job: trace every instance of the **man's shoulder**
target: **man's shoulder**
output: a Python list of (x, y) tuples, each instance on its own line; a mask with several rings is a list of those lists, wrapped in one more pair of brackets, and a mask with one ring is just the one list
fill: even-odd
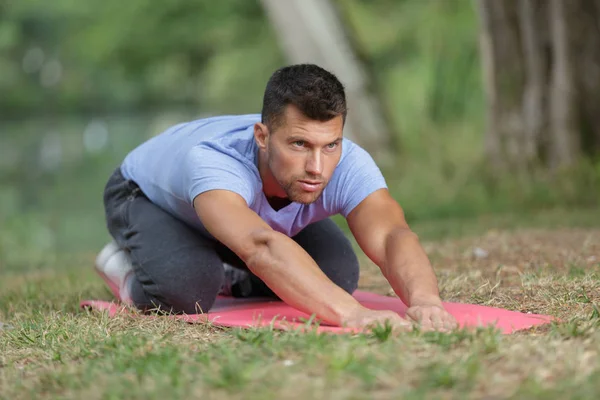
[(385, 180), (380, 169), (371, 155), (364, 148), (348, 139), (344, 139), (342, 155), (330, 182), (325, 189), (323, 196), (323, 203), (326, 209), (331, 212), (338, 213), (345, 217), (368, 195), (378, 189), (386, 187)]
[(377, 179), (381, 176), (381, 171), (378, 165), (368, 151), (358, 144), (349, 139), (343, 138), (343, 145), (342, 154), (331, 179), (330, 191), (345, 193), (354, 189), (347, 185), (350, 181), (359, 179), (359, 180), (372, 178)]
[(198, 153), (203, 153), (208, 157), (216, 157), (223, 155), (230, 157), (244, 163), (250, 158), (252, 158), (254, 144), (253, 129), (255, 123), (260, 121), (260, 114), (245, 114), (241, 115), (225, 115), (202, 118), (186, 122), (181, 137), (181, 145), (187, 147), (187, 152)]
[(206, 116), (188, 121), (183, 123), (196, 129), (201, 129), (205, 127), (211, 130), (217, 129), (226, 130), (233, 130), (253, 125), (257, 122), (261, 122), (261, 115), (255, 113), (253, 114), (226, 114), (222, 115)]
[(257, 146), (254, 139), (253, 132), (253, 124), (248, 125), (245, 122), (236, 129), (217, 129), (215, 134), (202, 135), (199, 141), (195, 142), (186, 152), (186, 159), (189, 166), (201, 168), (204, 174), (208, 173), (216, 176), (220, 174), (228, 175), (232, 174), (254, 181), (259, 178), (256, 159), (257, 153)]
[(372, 161), (373, 159), (367, 150), (366, 150), (361, 146), (357, 143), (348, 138), (344, 138), (342, 146), (342, 154), (339, 162), (337, 168), (345, 169), (362, 164), (366, 161)]

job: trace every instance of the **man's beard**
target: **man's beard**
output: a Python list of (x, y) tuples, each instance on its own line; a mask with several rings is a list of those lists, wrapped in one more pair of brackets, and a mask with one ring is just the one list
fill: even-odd
[[(323, 176), (294, 176), (287, 181), (281, 181), (272, 171), (272, 175), (285, 193), (289, 201), (307, 205), (316, 201), (322, 194), (328, 182)], [(298, 180), (305, 180), (314, 180), (322, 182), (320, 190), (317, 192), (305, 192), (299, 188), (295, 188), (294, 185)]]
[[(301, 177), (293, 177), (287, 184), (283, 184), (278, 180), (280, 185), (286, 194), (287, 198), (292, 202), (294, 202), (306, 205), (313, 203), (322, 195), (324, 189), (327, 184), (327, 181), (320, 179)], [(298, 188), (294, 188), (294, 184), (300, 179), (304, 179), (319, 180), (323, 182), (319, 191), (315, 192), (305, 192)]]
[[(273, 158), (272, 149), (269, 149), (269, 155), (267, 163), (272, 175), (285, 193), (289, 201), (307, 205), (312, 203), (319, 199), (328, 183), (328, 180), (321, 175), (317, 176), (294, 176), (289, 179), (291, 180), (283, 181), (275, 174), (271, 162)], [(305, 192), (298, 188), (294, 188), (294, 184), (299, 180), (306, 180), (312, 180), (322, 182), (320, 190), (317, 192)], [(306, 199), (310, 197), (310, 200)]]

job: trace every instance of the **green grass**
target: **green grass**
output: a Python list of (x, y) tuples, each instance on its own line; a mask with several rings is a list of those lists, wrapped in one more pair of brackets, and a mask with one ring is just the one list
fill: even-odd
[[(600, 263), (591, 257), (600, 255), (600, 232), (585, 223), (596, 214), (581, 212), (541, 215), (528, 222), (498, 218), (505, 230), (492, 237), (486, 234), (494, 224), (494, 218), (464, 223), (471, 227), (446, 238), (425, 243), (436, 268), (445, 299), (555, 315), (564, 322), (508, 336), (487, 328), (474, 331), (459, 330), (449, 334), (416, 331), (394, 336), (384, 326), (369, 335), (336, 335), (274, 331), (269, 329), (226, 329), (204, 324), (189, 324), (164, 318), (108, 318), (105, 314), (80, 310), (77, 303), (84, 298), (110, 299), (110, 294), (91, 269), (94, 254), (63, 255), (45, 262), (36, 259), (36, 268), (16, 268), (6, 264), (0, 273), (0, 322), (5, 323), (0, 331), (0, 399), (59, 398), (70, 399), (157, 398), (249, 399), (328, 398), (336, 399), (431, 398), (597, 398), (600, 388), (600, 328)], [(382, 293), (389, 289), (372, 264), (365, 260), (361, 287)], [(483, 260), (472, 260), (467, 253), (474, 243), (489, 250), (490, 256)], [(420, 227), (423, 232), (452, 225), (447, 221)], [(519, 275), (501, 267), (512, 263), (521, 269)], [(564, 245), (553, 246), (555, 240)]]

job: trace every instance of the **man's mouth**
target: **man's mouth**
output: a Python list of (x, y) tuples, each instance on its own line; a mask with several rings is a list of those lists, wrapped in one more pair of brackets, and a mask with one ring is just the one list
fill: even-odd
[(309, 192), (313, 192), (318, 190), (322, 184), (323, 183), (322, 181), (310, 180), (298, 180), (299, 183), (303, 190)]

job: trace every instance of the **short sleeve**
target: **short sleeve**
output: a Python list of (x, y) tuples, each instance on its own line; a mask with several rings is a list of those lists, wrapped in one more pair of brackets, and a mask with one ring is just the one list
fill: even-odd
[(205, 192), (212, 190), (228, 190), (241, 195), (249, 206), (253, 203), (255, 195), (255, 185), (256, 177), (254, 172), (246, 165), (241, 161), (232, 155), (206, 146), (199, 145), (191, 148), (187, 153), (184, 160), (184, 184), (187, 189), (188, 197), (188, 201), (192, 204), (195, 197)]
[(374, 192), (383, 188), (387, 188), (387, 184), (381, 171), (369, 153), (358, 145), (352, 143), (348, 152), (337, 167), (330, 185), (333, 191), (330, 195), (329, 207), (346, 218), (356, 206), (357, 206), (367, 197)]

